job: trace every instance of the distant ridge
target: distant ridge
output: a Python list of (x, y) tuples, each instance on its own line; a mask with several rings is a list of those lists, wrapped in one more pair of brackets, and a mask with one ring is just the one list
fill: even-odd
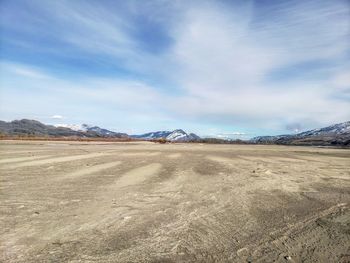
[(260, 144), (268, 144), (301, 145), (307, 145), (330, 146), (350, 146), (350, 121), (345, 122), (337, 124), (318, 129), (315, 129), (307, 131), (292, 135), (263, 136), (255, 137), (250, 140), (250, 142)]
[(187, 133), (181, 129), (177, 129), (173, 131), (160, 131), (147, 133), (139, 135), (129, 135), (125, 133), (116, 132), (96, 126), (84, 124), (82, 125), (68, 125), (64, 124), (52, 125), (47, 125), (35, 120), (23, 119), (21, 120), (15, 120), (10, 122), (0, 121), (0, 135), (14, 137), (18, 136), (43, 137), (68, 137), (91, 138), (110, 138), (148, 140), (158, 140), (162, 139), (166, 141), (175, 142), (192, 142), (238, 144), (270, 144), (293, 145), (328, 146), (350, 147), (350, 121), (333, 125), (318, 129), (315, 129), (291, 135), (263, 136), (255, 137), (247, 141), (237, 140), (228, 140), (212, 138), (201, 138), (193, 133)]
[(177, 129), (173, 131), (160, 131), (147, 133), (140, 135), (131, 135), (130, 137), (139, 139), (150, 140), (156, 140), (163, 139), (168, 141), (185, 142), (194, 141), (198, 141), (202, 139), (194, 133), (187, 133), (181, 129)]
[(98, 136), (105, 137), (118, 137), (116, 138), (123, 137), (127, 137), (129, 136), (125, 133), (114, 132), (103, 128), (97, 127), (99, 126), (94, 126), (86, 124), (78, 125), (71, 125), (60, 124), (56, 125), (53, 126), (57, 127), (64, 127), (69, 128), (73, 130), (83, 132), (87, 132), (91, 134), (97, 134)]
[(124, 133), (119, 133), (100, 128), (96, 126), (91, 127), (87, 125), (82, 125), (82, 129), (80, 129), (75, 125), (74, 130), (67, 125), (61, 126), (46, 125), (36, 120), (23, 119), (21, 120), (15, 120), (10, 122), (0, 121), (0, 132), (6, 135), (23, 136), (41, 136), (64, 137), (74, 137), (72, 136), (81, 137), (96, 138), (100, 137), (107, 138), (128, 138), (128, 135)]
[(154, 140), (165, 139), (166, 141), (181, 142), (190, 142), (199, 141), (201, 138), (195, 134), (191, 133), (187, 133), (181, 129), (179, 129), (172, 131), (165, 131), (153, 132), (140, 135), (134, 135), (130, 136), (125, 133), (116, 132), (96, 126), (84, 124), (80, 125), (69, 125), (65, 124), (47, 125), (35, 120), (24, 119), (20, 120), (15, 120), (10, 122), (0, 121), (0, 133), (9, 136), (22, 136), (65, 137), (100, 138), (131, 138), (145, 140)]

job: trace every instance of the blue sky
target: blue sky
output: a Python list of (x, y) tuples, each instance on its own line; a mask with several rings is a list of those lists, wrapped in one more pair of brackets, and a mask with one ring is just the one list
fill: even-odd
[(247, 138), (255, 135), (289, 133), (350, 120), (350, 1), (265, 1), (168, 1), (164, 0), (146, 1), (118, 1), (96, 0), (82, 1), (0, 0), (0, 40), (0, 119), (7, 120), (26, 118), (35, 119), (52, 124), (93, 124), (118, 131), (133, 133), (180, 128), (203, 135), (215, 135)]

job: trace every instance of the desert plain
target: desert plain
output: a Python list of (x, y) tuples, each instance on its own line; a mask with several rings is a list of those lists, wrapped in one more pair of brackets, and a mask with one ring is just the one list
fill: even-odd
[(112, 143), (100, 142), (0, 141), (0, 262), (350, 262), (350, 150), (309, 147), (246, 145), (217, 145), (184, 143), (168, 144), (158, 144), (146, 142)]

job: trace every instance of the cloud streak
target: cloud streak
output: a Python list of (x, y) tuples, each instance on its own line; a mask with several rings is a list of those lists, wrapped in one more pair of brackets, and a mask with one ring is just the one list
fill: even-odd
[[(150, 120), (154, 128), (187, 127), (202, 134), (207, 132), (199, 129), (218, 126), (222, 134), (235, 130), (256, 129), (256, 133), (268, 131), (272, 133), (288, 132), (292, 126), (304, 129), (350, 120), (349, 42), (350, 38), (349, 3), (345, 1), (318, 1), (308, 0), (263, 4), (259, 1), (193, 1), (189, 3), (172, 1), (158, 1), (115, 3), (111, 1), (59, 1), (53, 2), (31, 1), (4, 1), (1, 12), (6, 14), (1, 22), (4, 35), (4, 50), (2, 67), (11, 73), (6, 78), (2, 92), (4, 98), (13, 99), (25, 82), (30, 90), (41, 90), (41, 96), (34, 92), (31, 102), (26, 102), (30, 112), (40, 111), (35, 104), (35, 96), (48, 97), (49, 101), (68, 101), (66, 109), (75, 109), (75, 119), (82, 120), (88, 115), (92, 118), (102, 114), (101, 124), (111, 125), (110, 116), (129, 116), (123, 119), (121, 126), (144, 131)], [(47, 105), (54, 115), (58, 111), (66, 116), (72, 115), (59, 104)], [(8, 106), (6, 115), (20, 115), (20, 111)], [(15, 16), (20, 18), (12, 23)], [(141, 124), (135, 125), (139, 119)], [(16, 54), (11, 50), (18, 50)]]
[(63, 118), (63, 116), (59, 115), (54, 115), (50, 117), (53, 119), (58, 120), (64, 119)]

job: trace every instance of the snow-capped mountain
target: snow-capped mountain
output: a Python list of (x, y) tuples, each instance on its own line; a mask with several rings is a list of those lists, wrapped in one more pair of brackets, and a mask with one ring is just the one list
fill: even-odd
[(175, 130), (165, 138), (168, 140), (171, 141), (180, 141), (185, 140), (188, 136), (188, 134), (181, 129), (176, 129), (178, 130)]
[(315, 129), (307, 131), (292, 135), (263, 136), (255, 137), (250, 140), (251, 142), (256, 143), (265, 143), (288, 144), (295, 144), (328, 145), (341, 145), (345, 146), (350, 145), (350, 121), (341, 123), (318, 129)]
[(83, 124), (82, 127), (86, 132), (95, 133), (99, 135), (99, 136), (106, 137), (127, 137), (129, 136), (125, 133), (114, 132), (103, 128), (101, 128), (97, 126), (92, 126), (85, 124)]
[(125, 133), (121, 133), (115, 132), (102, 128), (98, 127), (99, 126), (94, 126), (86, 124), (79, 125), (63, 124), (56, 124), (55, 127), (61, 127), (68, 128), (75, 131), (84, 132), (88, 133), (92, 135), (95, 135), (99, 137), (127, 137), (129, 136)]
[(162, 131), (152, 132), (140, 135), (132, 135), (131, 137), (140, 139), (149, 140), (164, 139), (168, 141), (176, 141), (181, 142), (181, 141), (185, 142), (192, 141), (196, 141), (201, 139), (200, 137), (193, 133), (187, 134), (189, 133), (187, 133), (181, 129), (176, 129), (178, 130), (170, 131)]
[(151, 140), (164, 139), (168, 141), (175, 141), (182, 142), (197, 141), (201, 139), (200, 137), (192, 133), (187, 133), (180, 129), (172, 131), (164, 131), (152, 132), (140, 135), (135, 135), (129, 136), (128, 134), (116, 132), (96, 126), (86, 124), (78, 125), (66, 124), (46, 125), (37, 121), (24, 119), (10, 122), (6, 122), (0, 121), (0, 133), (9, 134), (21, 134), (26, 135), (26, 134), (42, 136), (42, 135), (57, 136), (73, 136), (95, 138), (99, 137), (104, 138), (133, 138), (147, 140)]
[(68, 128), (75, 131), (85, 131), (82, 129), (82, 125), (66, 124), (54, 124), (56, 125), (52, 125), (57, 128), (60, 127), (64, 128)]
[(350, 134), (350, 121), (342, 123), (333, 125), (323, 128), (307, 131), (297, 134), (299, 136), (314, 136), (325, 135), (329, 135), (334, 134), (332, 135)]
[(285, 138), (295, 136), (293, 135), (278, 135), (274, 136), (260, 136), (254, 137), (250, 139), (250, 142), (257, 143), (272, 143), (280, 139), (284, 139)]
[(160, 131), (156, 132), (151, 132), (139, 135), (131, 135), (132, 138), (143, 139), (147, 140), (158, 139), (165, 139), (168, 135), (172, 133), (171, 131)]

